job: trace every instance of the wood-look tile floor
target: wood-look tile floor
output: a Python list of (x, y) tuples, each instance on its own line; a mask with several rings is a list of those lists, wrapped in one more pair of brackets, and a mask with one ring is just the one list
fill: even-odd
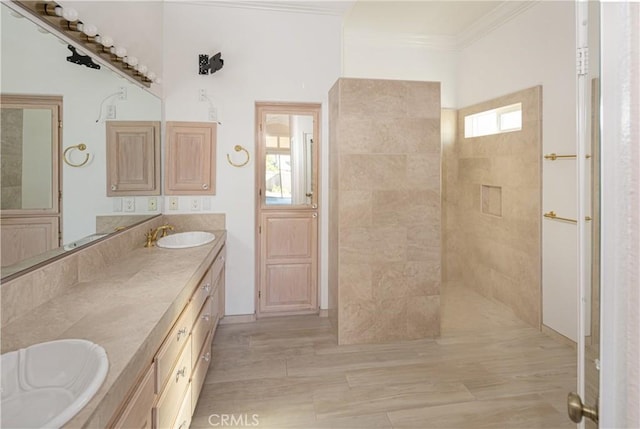
[(219, 326), (214, 340), (213, 359), (191, 426), (195, 428), (230, 427), (283, 428), (363, 428), (574, 428), (566, 416), (566, 395), (576, 384), (576, 355), (575, 350), (548, 337), (517, 319), (508, 309), (481, 297), (473, 291), (455, 286), (446, 286), (442, 295), (442, 333), (440, 338), (387, 344), (337, 346), (328, 319), (315, 316), (295, 316), (260, 320), (254, 323)]

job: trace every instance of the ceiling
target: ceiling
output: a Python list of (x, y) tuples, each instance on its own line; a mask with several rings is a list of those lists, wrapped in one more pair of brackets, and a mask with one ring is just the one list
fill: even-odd
[(369, 32), (396, 33), (429, 36), (456, 36), (462, 33), (474, 23), (505, 2), (501, 1), (392, 1), (358, 0), (345, 17), (345, 30), (352, 32)]
[(357, 0), (210, 0), (190, 1), (186, 3), (205, 4), (232, 7), (250, 8), (305, 13), (334, 15), (344, 17), (344, 33), (346, 37), (363, 37), (386, 41), (396, 41), (423, 44), (446, 49), (459, 49), (488, 33), (540, 0)]

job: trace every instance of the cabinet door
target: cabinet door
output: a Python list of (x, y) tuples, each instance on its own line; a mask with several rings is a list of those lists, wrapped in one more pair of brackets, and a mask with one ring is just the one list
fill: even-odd
[(19, 218), (2, 218), (0, 222), (1, 262), (2, 267), (8, 266), (55, 248), (59, 246), (59, 217), (21, 217)]
[(107, 136), (107, 196), (140, 195), (160, 195), (160, 153), (159, 122), (143, 121), (111, 121), (106, 124)]
[(155, 383), (155, 373), (153, 364), (147, 371), (124, 410), (117, 420), (113, 427), (115, 429), (151, 429), (152, 425), (152, 408), (155, 397), (154, 391)]
[(180, 122), (167, 122), (166, 128), (167, 140), (165, 183), (165, 195), (215, 195), (216, 151), (216, 123)]

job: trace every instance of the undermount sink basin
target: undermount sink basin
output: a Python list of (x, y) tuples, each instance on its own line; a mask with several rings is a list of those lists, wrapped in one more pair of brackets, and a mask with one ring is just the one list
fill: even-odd
[(212, 233), (201, 231), (192, 231), (190, 232), (177, 233), (160, 238), (157, 242), (157, 246), (163, 248), (172, 248), (174, 249), (195, 247), (207, 244), (211, 242), (215, 239), (215, 235)]
[(1, 406), (2, 410), (0, 426), (4, 428), (59, 428), (67, 422), (88, 403), (102, 384), (108, 371), (108, 360), (105, 350), (100, 346), (89, 341), (80, 339), (66, 339), (36, 344), (16, 351), (6, 353), (1, 356)]

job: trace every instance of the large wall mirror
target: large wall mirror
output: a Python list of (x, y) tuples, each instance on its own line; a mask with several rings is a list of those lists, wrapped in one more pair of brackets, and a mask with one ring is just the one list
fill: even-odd
[[(115, 231), (147, 219), (160, 213), (148, 211), (148, 204), (140, 204), (132, 210), (122, 206), (121, 198), (107, 198), (106, 121), (161, 121), (161, 100), (147, 90), (101, 65), (88, 67), (66, 60), (73, 54), (68, 43), (1, 3), (1, 79), (2, 107), (0, 123), (2, 170), (2, 227), (3, 242), (5, 237), (16, 237), (26, 229), (16, 218), (29, 217), (30, 231), (47, 229), (46, 235), (53, 243), (40, 243), (42, 235), (34, 233), (36, 250), (31, 250), (28, 257), (3, 258), (1, 278), (5, 280), (37, 264)], [(113, 223), (99, 221), (111, 226), (97, 230), (97, 219), (106, 216), (121, 216)], [(46, 204), (36, 207), (31, 203), (43, 197)], [(14, 251), (3, 243), (3, 254)], [(32, 100), (40, 100), (43, 104), (34, 106)], [(35, 148), (42, 142), (47, 148)], [(58, 231), (48, 230), (55, 224)], [(5, 172), (13, 175), (6, 179)], [(54, 249), (43, 252), (48, 247)]]

